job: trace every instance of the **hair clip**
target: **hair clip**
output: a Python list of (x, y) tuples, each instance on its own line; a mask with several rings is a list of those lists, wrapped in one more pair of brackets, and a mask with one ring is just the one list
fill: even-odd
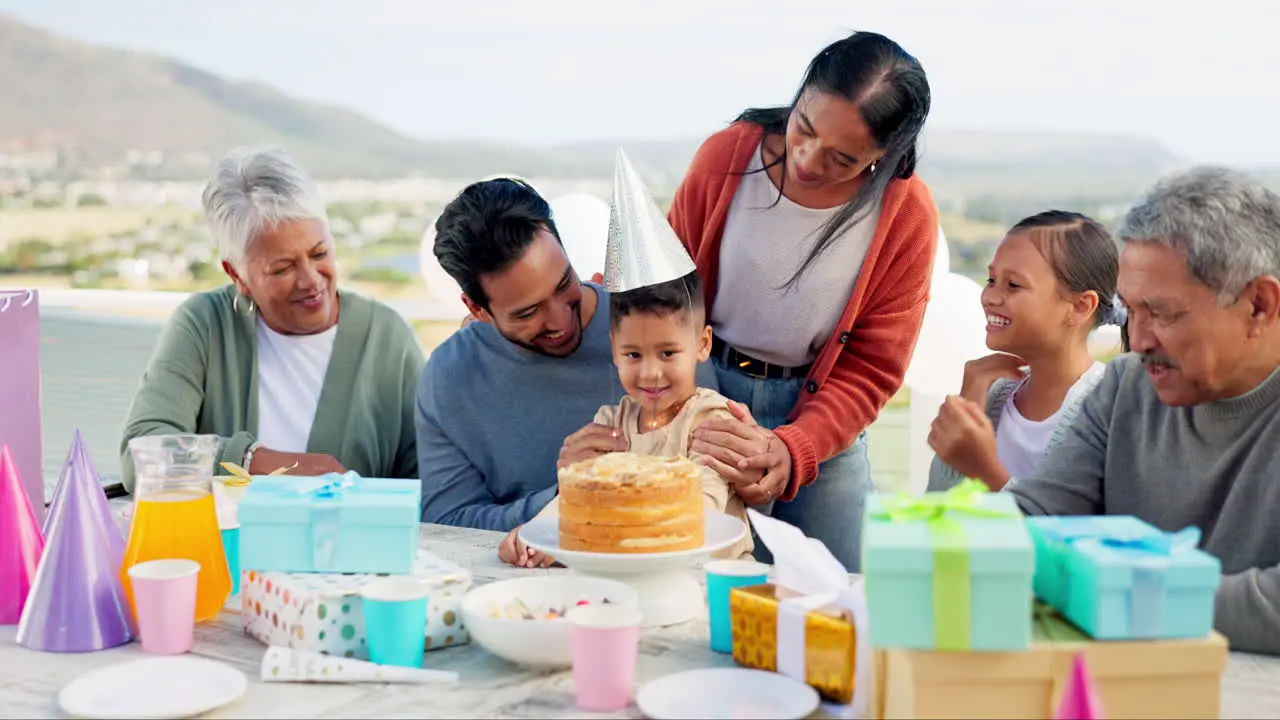
[(1127, 320), (1127, 309), (1118, 295), (1113, 297), (1109, 306), (1103, 319), (1104, 323), (1119, 326), (1123, 326)]

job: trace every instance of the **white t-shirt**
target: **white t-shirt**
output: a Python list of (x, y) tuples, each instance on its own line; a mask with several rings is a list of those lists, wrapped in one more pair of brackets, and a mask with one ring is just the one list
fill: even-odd
[(305, 452), (334, 345), (337, 325), (321, 333), (309, 335), (284, 335), (274, 331), (259, 316), (257, 328), (258, 396), (258, 441), (268, 448), (284, 452)]
[(757, 172), (764, 166), (757, 147), (731, 203), (721, 241), (718, 285), (711, 315), (711, 324), (722, 341), (747, 354), (769, 363), (793, 368), (812, 362), (833, 331), (847, 304), (878, 225), (878, 207), (852, 226), (846, 226), (816, 262), (809, 267), (793, 287), (786, 285), (816, 242), (822, 227), (840, 208), (812, 209), (800, 206), (780, 194), (766, 172)]
[[(1031, 421), (1022, 416), (1013, 401), (1026, 379), (1007, 397), (1001, 413), (996, 432), (997, 454), (1007, 473), (1012, 477), (1025, 477), (1033, 474), (1045, 452), (1060, 420), (1061, 408), (1048, 418), (1040, 421)], [(1075, 392), (1094, 375), (1106, 371), (1103, 363), (1094, 363), (1073, 385), (1068, 394)]]

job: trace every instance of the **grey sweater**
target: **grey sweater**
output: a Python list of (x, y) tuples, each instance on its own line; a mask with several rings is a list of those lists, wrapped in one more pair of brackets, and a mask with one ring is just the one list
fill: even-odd
[(1085, 400), (1067, 435), (1046, 456), (1034, 477), (1015, 478), (1007, 487), (1027, 514), (1047, 515), (1130, 514), (1170, 532), (1194, 525), (1202, 530), (1202, 548), (1222, 560), (1223, 576), (1216, 603), (1215, 624), (1236, 650), (1280, 655), (1280, 527), (1276, 515), (1280, 501), (1280, 369), (1247, 395), (1190, 407), (1168, 407), (1159, 400), (1137, 355), (1125, 355), (1112, 361), (1097, 388)]
[[(1045, 455), (1064, 438), (1083, 401), (1102, 379), (1104, 372), (1103, 365), (1094, 363), (1069, 390), (1064, 398), (1054, 430), (1045, 449)], [(994, 430), (998, 432), (1000, 420), (1006, 403), (1011, 395), (1020, 387), (1021, 381), (1005, 378), (1000, 378), (993, 382), (987, 396), (986, 413)], [(933, 492), (949, 490), (964, 479), (960, 473), (935, 455), (929, 470), (927, 490)]]

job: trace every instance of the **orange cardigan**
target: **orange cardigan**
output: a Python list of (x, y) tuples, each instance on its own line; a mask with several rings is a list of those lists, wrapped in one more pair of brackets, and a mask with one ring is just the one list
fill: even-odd
[[(834, 331), (817, 356), (788, 423), (775, 430), (792, 457), (792, 479), (782, 499), (793, 500), (799, 487), (816, 480), (819, 464), (851, 447), (901, 385), (919, 334), (928, 297), (938, 234), (937, 209), (923, 181), (916, 177), (890, 182), (883, 198), (877, 229), (850, 297)], [(702, 144), (676, 192), (668, 219), (694, 260), (703, 282), (708, 311), (716, 296), (720, 244), (730, 205), (749, 161), (762, 139), (762, 128), (740, 121), (712, 136)]]

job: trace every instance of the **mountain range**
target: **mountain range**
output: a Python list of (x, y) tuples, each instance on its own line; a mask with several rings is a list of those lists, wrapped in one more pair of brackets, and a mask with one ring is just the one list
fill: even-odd
[[(476, 177), (499, 172), (564, 179), (605, 178), (611, 174), (615, 143), (596, 142), (540, 147), (466, 141), (430, 140), (406, 136), (352, 109), (294, 98), (284, 91), (258, 83), (225, 78), (167, 57), (81, 42), (0, 14), (0, 153), (57, 149), (77, 164), (115, 161), (131, 151), (163, 151), (171, 157), (200, 158), (170, 169), (179, 175), (198, 176), (206, 172), (208, 160), (235, 145), (270, 142), (285, 145), (319, 177), (359, 177), (371, 179), (411, 175), (454, 178)], [(1160, 175), (1187, 163), (1161, 145), (1139, 137), (1080, 134), (1020, 133), (935, 128), (924, 136), (921, 170), (940, 200), (963, 201), (979, 198), (1014, 198), (1027, 202), (1079, 199), (1098, 201), (1132, 196)], [(681, 177), (699, 141), (692, 137), (686, 141), (622, 141), (638, 170), (658, 186), (669, 190)]]

